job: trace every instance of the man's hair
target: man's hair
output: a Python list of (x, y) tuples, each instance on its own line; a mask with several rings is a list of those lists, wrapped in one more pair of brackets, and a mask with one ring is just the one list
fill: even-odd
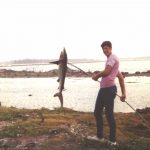
[(112, 43), (109, 41), (104, 41), (101, 45), (102, 48), (105, 46), (111, 47), (112, 49)]

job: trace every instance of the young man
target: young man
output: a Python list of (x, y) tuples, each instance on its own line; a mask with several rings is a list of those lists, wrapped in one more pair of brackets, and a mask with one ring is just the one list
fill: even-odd
[(112, 45), (110, 41), (104, 41), (101, 45), (103, 52), (106, 55), (107, 59), (104, 70), (100, 72), (95, 72), (93, 76), (92, 75), (92, 79), (96, 81), (101, 77), (100, 88), (96, 101), (95, 107), (94, 114), (96, 120), (97, 132), (97, 136), (95, 137), (91, 137), (94, 139), (92, 140), (97, 140), (104, 141), (103, 134), (103, 110), (105, 106), (105, 111), (107, 120), (109, 125), (110, 130), (109, 143), (112, 145), (116, 145), (116, 124), (115, 122), (113, 108), (114, 110), (114, 100), (116, 96), (117, 92), (117, 89), (115, 83), (115, 78), (118, 77), (121, 89), (122, 94), (120, 98), (121, 101), (124, 102), (126, 97), (126, 94), (124, 80), (123, 76), (119, 70), (119, 59), (115, 56), (117, 55), (112, 54)]

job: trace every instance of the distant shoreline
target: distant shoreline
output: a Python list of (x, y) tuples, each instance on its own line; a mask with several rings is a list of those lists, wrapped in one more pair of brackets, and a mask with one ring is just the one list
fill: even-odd
[[(57, 60), (59, 59), (18, 59), (18, 60), (2, 61), (0, 61), (0, 67), (15, 66), (24, 66), (28, 65), (26, 66), (31, 65), (49, 65), (51, 61), (52, 62)], [(105, 58), (101, 59), (99, 59), (95, 58), (97, 59), (90, 58), (92, 59), (88, 58), (80, 58), (76, 59), (68, 59), (68, 62), (73, 63), (89, 63), (100, 62), (104, 62), (105, 60)], [(141, 61), (150, 60), (150, 56), (145, 56), (141, 57), (134, 57), (124, 58), (120, 58), (120, 61)]]
[[(58, 70), (56, 69), (48, 71), (43, 72), (39, 71), (39, 72), (32, 71), (28, 71), (22, 70), (24, 71), (18, 71), (3, 69), (1, 69), (0, 72), (0, 78), (37, 78), (42, 77), (40, 78), (45, 77), (45, 78), (48, 77), (57, 77), (58, 75)], [(66, 76), (69, 77), (91, 77), (93, 73), (94, 72), (90, 72), (90, 71), (85, 73), (85, 72), (69, 69), (68, 70)], [(150, 70), (143, 72), (136, 71), (135, 73), (123, 72), (122, 72), (124, 76), (124, 77), (137, 76), (145, 76), (150, 77)]]

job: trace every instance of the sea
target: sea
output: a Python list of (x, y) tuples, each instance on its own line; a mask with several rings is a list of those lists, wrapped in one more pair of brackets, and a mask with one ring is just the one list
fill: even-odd
[[(0, 101), (2, 106), (11, 107), (33, 109), (38, 109), (43, 108), (51, 109), (60, 108), (60, 102), (58, 98), (53, 96), (58, 90), (58, 86), (57, 77), (49, 77), (45, 78), (0, 78)], [(93, 112), (94, 110), (96, 98), (99, 90), (100, 86), (98, 82), (94, 81), (89, 77), (66, 77), (65, 82), (65, 88), (63, 91), (64, 103), (64, 107), (78, 111), (89, 112)], [(142, 109), (146, 107), (150, 107), (150, 91), (149, 93), (150, 85), (150, 77), (142, 76), (133, 76), (131, 77), (125, 77), (125, 83), (127, 95), (126, 101), (130, 104), (130, 106), (125, 102), (121, 102), (118, 96), (116, 96), (115, 101), (114, 112), (134, 112), (133, 108), (136, 109)], [(120, 60), (120, 71), (132, 73), (139, 71), (141, 72), (150, 70), (150, 59), (135, 59), (131, 60)], [(33, 71), (47, 71), (55, 69), (58, 69), (58, 65), (50, 64), (48, 65), (44, 65), (8, 66), (1, 67), (0, 69), (8, 69), (22, 71), (20, 70)], [(102, 70), (104, 67), (105, 63), (103, 60), (98, 62), (89, 62), (75, 63), (73, 64), (85, 71), (89, 71)], [(122, 95), (121, 94), (119, 83), (117, 78), (116, 83), (118, 91), (118, 95)], [(71, 66), (67, 66), (73, 69), (77, 69)]]

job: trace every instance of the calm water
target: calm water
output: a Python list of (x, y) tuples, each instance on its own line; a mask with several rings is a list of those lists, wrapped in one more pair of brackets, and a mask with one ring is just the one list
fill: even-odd
[[(20, 108), (39, 108), (43, 107), (51, 109), (55, 108), (60, 106), (60, 103), (58, 99), (53, 97), (54, 93), (57, 92), (58, 83), (56, 82), (57, 78), (0, 78), (0, 100), (3, 106), (12, 106)], [(82, 111), (93, 111), (98, 90), (99, 90), (99, 83), (94, 81), (90, 78), (66, 78), (65, 87), (67, 90), (63, 91), (64, 99), (64, 107), (73, 108), (71, 109)], [(127, 101), (135, 108), (139, 108), (150, 107), (150, 96), (149, 92), (150, 86), (150, 77), (126, 77), (125, 80), (127, 92)], [(145, 71), (149, 70), (150, 60), (137, 60), (135, 61), (121, 61), (121, 71), (124, 71), (132, 73), (138, 71)], [(54, 69), (57, 69), (57, 65), (50, 65), (42, 66), (44, 65), (38, 66), (28, 66), (14, 67), (0, 68), (1, 69), (23, 70), (42, 71), (46, 71)], [(101, 70), (104, 66), (104, 62), (100, 62), (96, 63), (82, 63), (74, 64), (86, 71), (90, 71)], [(115, 112), (129, 112), (133, 110), (125, 103), (120, 102), (117, 96), (115, 103)], [(119, 87), (118, 82), (116, 79), (116, 83), (118, 87), (118, 95), (120, 93)]]
[[(126, 61), (122, 60), (121, 62), (120, 60), (120, 70), (124, 72), (135, 73), (133, 72), (140, 71), (145, 71), (150, 70), (150, 60), (136, 60)], [(35, 71), (48, 71), (53, 69), (57, 69), (57, 65), (51, 64), (47, 65), (43, 65), (29, 66), (6, 67), (0, 67), (0, 69), (9, 69), (16, 70), (21, 71), (19, 70)], [(99, 62), (95, 63), (81, 63), (73, 64), (79, 67), (85, 71), (89, 71), (102, 70), (105, 64), (103, 63), (105, 62)], [(73, 69), (77, 69), (73, 67), (69, 65), (67, 66)]]
[[(3, 106), (12, 106), (20, 108), (39, 108), (43, 107), (51, 109), (55, 108), (60, 106), (60, 103), (58, 99), (53, 97), (54, 93), (57, 92), (58, 84), (56, 81), (58, 79), (55, 77), (53, 78), (0, 78), (0, 100)], [(99, 83), (94, 81), (90, 78), (66, 78), (65, 86), (65, 90), (63, 91), (64, 99), (64, 106), (75, 110), (84, 111), (93, 111), (98, 90), (99, 90)], [(150, 107), (150, 97), (149, 93), (150, 85), (150, 77), (127, 77), (125, 79), (127, 91), (127, 101), (135, 108), (139, 108)], [(117, 96), (115, 103), (115, 112), (132, 112), (132, 110), (126, 103), (120, 102)], [(120, 94), (120, 91), (118, 87), (118, 94)], [(118, 83), (116, 79), (116, 83), (119, 88)]]

